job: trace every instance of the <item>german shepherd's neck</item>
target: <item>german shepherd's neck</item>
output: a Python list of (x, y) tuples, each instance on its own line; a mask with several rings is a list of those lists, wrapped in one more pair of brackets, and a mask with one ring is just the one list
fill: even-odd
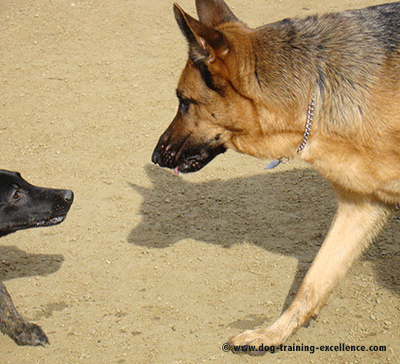
[[(271, 130), (271, 125), (280, 126), (286, 132), (295, 131), (299, 133), (304, 129), (307, 107), (314, 92), (316, 99), (315, 123), (311, 134), (322, 133), (346, 141), (357, 143), (360, 150), (371, 147), (375, 137), (384, 134), (386, 128), (379, 125), (377, 119), (385, 118), (388, 113), (392, 121), (392, 114), (399, 114), (399, 105), (392, 100), (399, 96), (400, 78), (399, 58), (400, 54), (400, 24), (398, 20), (400, 9), (400, 3), (386, 5), (322, 16), (313, 16), (303, 19), (288, 19), (261, 27), (247, 33), (253, 47), (245, 52), (248, 58), (254, 57), (253, 65), (259, 93), (256, 86), (249, 88), (249, 96), (261, 101), (268, 115), (274, 114), (275, 118), (272, 124), (267, 117), (267, 129)], [(395, 28), (388, 32), (382, 31), (391, 26)], [(236, 29), (245, 27), (236, 23)], [(291, 157), (295, 148), (294, 144), (291, 149)], [(393, 129), (399, 131), (399, 123)], [(246, 73), (252, 78), (250, 70)], [(240, 38), (244, 32), (240, 29)], [(242, 80), (242, 86), (247, 82)]]

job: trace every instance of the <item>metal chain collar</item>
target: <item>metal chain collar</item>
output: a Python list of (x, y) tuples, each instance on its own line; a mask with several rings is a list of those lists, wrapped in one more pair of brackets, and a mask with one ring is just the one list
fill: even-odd
[(297, 154), (298, 153), (306, 146), (313, 122), (314, 112), (315, 95), (313, 93), (313, 96), (310, 104), (309, 104), (307, 120), (305, 130), (303, 135), (303, 139), (301, 144), (297, 150)]
[[(297, 150), (297, 154), (298, 153), (303, 150), (306, 145), (308, 141), (309, 136), (312, 127), (314, 114), (315, 94), (313, 94), (312, 99), (309, 105), (307, 119), (305, 129), (303, 136), (303, 139), (300, 145)], [(280, 158), (278, 159), (273, 161), (268, 164), (265, 168), (266, 169), (271, 169), (276, 168), (279, 164), (284, 163), (284, 164), (288, 162), (290, 158)]]

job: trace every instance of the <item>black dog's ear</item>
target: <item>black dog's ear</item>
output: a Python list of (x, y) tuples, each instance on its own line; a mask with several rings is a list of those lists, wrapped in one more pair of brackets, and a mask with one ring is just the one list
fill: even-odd
[(223, 0), (196, 0), (196, 6), (197, 12), (200, 22), (211, 27), (215, 27), (221, 24), (228, 22), (240, 22)]
[(188, 40), (189, 46), (189, 55), (192, 61), (196, 63), (203, 62), (208, 66), (214, 63), (218, 57), (224, 57), (229, 51), (229, 43), (224, 35), (220, 32), (202, 23), (183, 11), (177, 4), (174, 4), (174, 12), (176, 20), (182, 32)]

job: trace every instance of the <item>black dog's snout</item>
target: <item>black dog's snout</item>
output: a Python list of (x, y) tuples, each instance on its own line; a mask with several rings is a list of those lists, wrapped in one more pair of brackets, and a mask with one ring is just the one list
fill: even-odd
[(64, 190), (63, 193), (63, 197), (66, 202), (72, 204), (74, 198), (74, 194), (73, 191), (69, 190)]

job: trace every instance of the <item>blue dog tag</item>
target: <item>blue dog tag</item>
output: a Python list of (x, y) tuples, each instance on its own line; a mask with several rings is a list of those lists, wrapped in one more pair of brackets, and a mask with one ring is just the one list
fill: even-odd
[(277, 167), (278, 165), (282, 163), (282, 159), (279, 159), (275, 160), (269, 163), (265, 168), (266, 169), (273, 169)]

